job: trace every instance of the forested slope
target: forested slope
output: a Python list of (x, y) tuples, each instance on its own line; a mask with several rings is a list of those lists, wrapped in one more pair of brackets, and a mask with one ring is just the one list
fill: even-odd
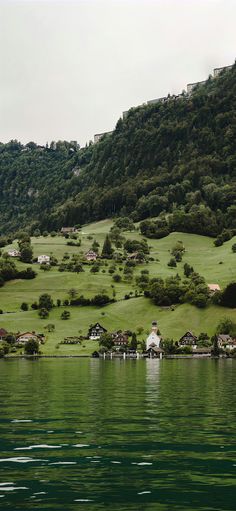
[(73, 143), (61, 142), (42, 149), (31, 143), (26, 148), (15, 142), (0, 146), (0, 183), (3, 197), (0, 206), (2, 230), (11, 229), (33, 222), (35, 226), (50, 230), (59, 228), (63, 225), (72, 225), (117, 215), (132, 215), (135, 221), (155, 216), (170, 217), (173, 229), (215, 236), (225, 228), (236, 228), (236, 67), (221, 73), (220, 77), (209, 79), (206, 84), (197, 88), (191, 96), (183, 95), (177, 98), (169, 97), (166, 102), (143, 106), (130, 110), (126, 118), (119, 120), (112, 135), (105, 136), (97, 144), (81, 150)]

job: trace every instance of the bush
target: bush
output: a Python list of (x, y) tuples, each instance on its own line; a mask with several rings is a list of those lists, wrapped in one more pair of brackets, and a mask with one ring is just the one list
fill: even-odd
[(21, 310), (24, 311), (28, 311), (29, 307), (29, 306), (26, 302), (22, 302), (21, 306), (20, 307)]
[(68, 320), (70, 317), (71, 316), (70, 311), (64, 310), (61, 314), (61, 319), (64, 320)]
[(121, 275), (117, 274), (114, 274), (112, 278), (114, 282), (118, 283), (121, 282), (122, 278), (121, 279)]

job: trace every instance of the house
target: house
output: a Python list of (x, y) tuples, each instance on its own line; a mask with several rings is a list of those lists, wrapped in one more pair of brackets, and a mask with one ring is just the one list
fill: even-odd
[(96, 261), (97, 257), (98, 257), (96, 253), (92, 250), (89, 250), (85, 255), (86, 260), (89, 261)]
[(188, 346), (192, 346), (192, 347), (196, 346), (198, 338), (192, 333), (193, 332), (188, 331), (180, 338), (179, 342), (179, 346), (181, 347)]
[(146, 340), (146, 351), (148, 351), (150, 347), (154, 347), (160, 348), (160, 344), (161, 338), (158, 334), (158, 330), (157, 321), (153, 321), (151, 331)]
[(110, 135), (114, 132), (112, 131), (108, 132), (105, 132), (97, 134), (94, 135), (94, 144), (95, 144), (100, 141), (101, 138), (106, 135)]
[(7, 332), (4, 328), (0, 328), (0, 340), (2, 340), (6, 337), (7, 333)]
[(45, 255), (41, 255), (39, 256), (38, 257), (38, 263), (41, 264), (50, 264), (50, 256)]
[(202, 81), (189, 84), (187, 84), (187, 94), (191, 94), (194, 88), (200, 85), (202, 85), (206, 84), (206, 80)]
[(159, 98), (147, 101), (148, 106), (150, 104), (163, 103), (165, 102), (167, 98), (165, 97), (161, 97)]
[(98, 340), (101, 336), (104, 333), (108, 331), (98, 323), (94, 324), (96, 325), (91, 325), (89, 329), (88, 334), (89, 339), (94, 340)]
[(78, 232), (76, 228), (74, 227), (62, 227), (61, 230), (61, 234), (69, 234)]
[(217, 337), (219, 347), (224, 349), (233, 350), (231, 349), (236, 349), (236, 339), (233, 339), (230, 335), (226, 334), (219, 334)]
[(145, 355), (148, 355), (150, 359), (151, 358), (162, 358), (162, 356), (164, 352), (161, 348), (156, 346), (153, 344), (149, 346), (148, 350), (146, 350)]
[(21, 334), (16, 338), (16, 342), (22, 344), (28, 343), (29, 339), (37, 340), (40, 344), (42, 341), (42, 336), (37, 335), (35, 332), (26, 332)]
[(231, 65), (227, 66), (219, 68), (215, 68), (213, 71), (214, 75), (213, 73), (214, 78), (218, 77), (221, 72), (223, 71), (232, 69), (232, 67), (234, 66)]
[(210, 292), (210, 294), (214, 294), (215, 292), (220, 291), (220, 286), (217, 284), (208, 284), (208, 288)]
[(120, 332), (122, 331), (117, 331), (119, 332), (115, 332), (112, 334), (112, 338), (114, 343), (114, 347), (118, 347), (127, 346), (128, 342), (128, 335), (125, 333)]
[(12, 249), (7, 252), (10, 257), (20, 257), (21, 254), (20, 251), (19, 251), (15, 249)]

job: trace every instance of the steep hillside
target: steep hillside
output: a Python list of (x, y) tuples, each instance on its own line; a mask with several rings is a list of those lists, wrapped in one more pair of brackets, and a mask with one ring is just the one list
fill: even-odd
[(236, 64), (232, 69), (221, 73), (219, 77), (209, 79), (205, 85), (197, 87), (191, 96), (168, 97), (166, 102), (143, 106), (130, 110), (126, 118), (118, 121), (115, 131), (111, 135), (105, 136), (96, 144), (80, 151), (73, 143), (59, 143), (48, 148), (39, 148), (32, 143), (25, 147), (13, 142), (0, 147), (0, 182), (2, 191), (1, 212), (3, 230), (36, 221), (41, 228), (49, 230), (117, 215), (132, 215), (136, 221), (166, 213), (174, 214), (172, 225), (173, 229), (215, 236), (224, 228), (236, 228)]

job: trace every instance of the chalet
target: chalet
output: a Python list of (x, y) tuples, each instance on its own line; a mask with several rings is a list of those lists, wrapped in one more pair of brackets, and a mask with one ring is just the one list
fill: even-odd
[(86, 260), (89, 261), (96, 261), (97, 257), (98, 257), (96, 253), (92, 250), (89, 250), (85, 255)]
[(151, 331), (146, 340), (146, 351), (148, 351), (150, 347), (157, 347), (158, 349), (160, 348), (160, 344), (161, 338), (158, 334), (158, 330), (157, 321), (153, 321)]
[(96, 325), (91, 325), (89, 329), (88, 334), (89, 339), (94, 340), (98, 340), (101, 336), (102, 334), (107, 332), (107, 330), (98, 323), (94, 324)]
[(61, 230), (61, 234), (70, 234), (78, 232), (76, 231), (78, 230), (74, 227), (62, 227)]
[(117, 331), (119, 332), (115, 332), (112, 334), (112, 338), (114, 343), (114, 347), (118, 347), (127, 346), (128, 342), (128, 335), (125, 333), (120, 332), (122, 331)]
[(21, 334), (16, 338), (16, 342), (22, 344), (23, 344), (27, 343), (30, 339), (37, 340), (40, 344), (42, 341), (42, 336), (37, 335), (35, 332), (26, 332)]
[(50, 264), (50, 256), (46, 255), (41, 255), (39, 256), (38, 257), (38, 263), (41, 264)]
[(236, 349), (236, 339), (233, 339), (230, 335), (224, 334), (219, 334), (217, 337), (219, 347), (225, 349), (229, 350)]
[(12, 249), (7, 252), (10, 257), (20, 257), (21, 254), (20, 251), (19, 251), (15, 249)]
[(0, 328), (0, 340), (2, 340), (6, 337), (7, 333), (7, 332), (4, 328)]
[(215, 292), (220, 291), (220, 286), (217, 284), (208, 284), (208, 288), (210, 292), (210, 294), (214, 294)]
[(179, 339), (179, 346), (181, 347), (188, 346), (192, 346), (192, 347), (196, 346), (198, 338), (192, 333), (192, 332), (188, 331)]

